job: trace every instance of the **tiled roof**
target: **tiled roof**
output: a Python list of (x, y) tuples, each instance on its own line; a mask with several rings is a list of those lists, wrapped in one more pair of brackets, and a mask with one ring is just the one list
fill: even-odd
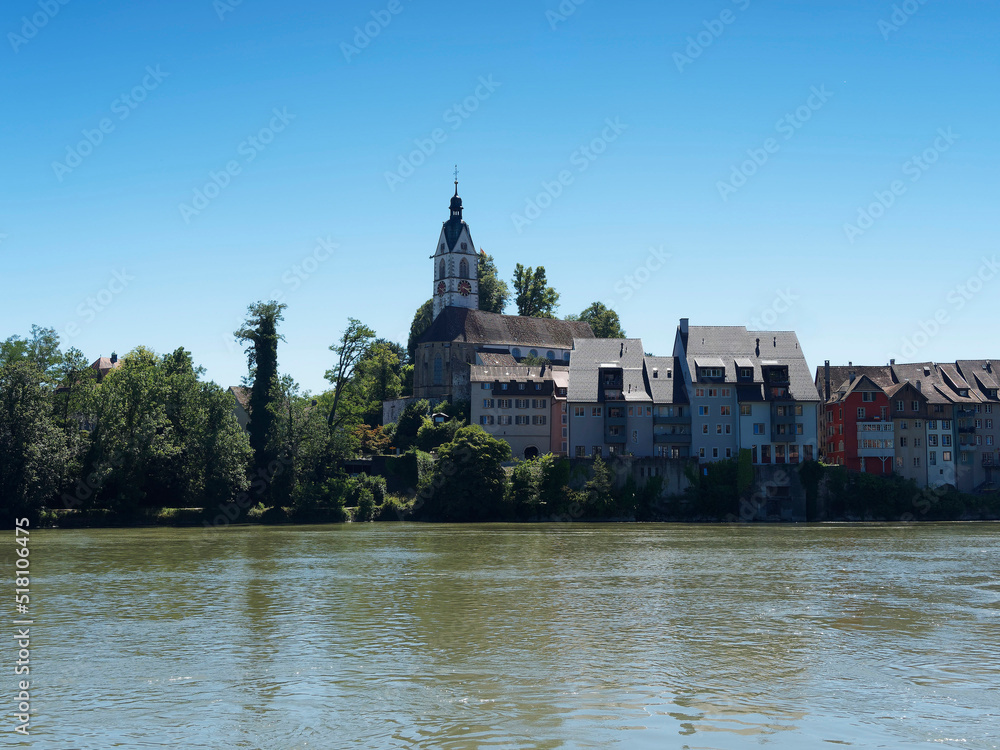
[(249, 405), (251, 390), (248, 388), (241, 386), (231, 386), (229, 390), (241, 407), (249, 412)]
[(502, 366), (509, 367), (517, 365), (517, 361), (510, 353), (495, 353), (479, 352), (477, 355), (477, 363), (481, 365), (492, 366)]
[[(684, 385), (683, 373), (681, 372), (679, 359), (672, 357), (644, 357), (646, 377), (652, 399), (655, 404), (665, 404), (688, 403), (688, 397)], [(654, 370), (657, 376), (654, 378)]]
[(1000, 360), (959, 360), (957, 364), (960, 371), (964, 376), (965, 380), (985, 397), (987, 390), (995, 390), (1000, 389), (1000, 374), (995, 363)]
[(570, 365), (570, 379), (568, 399), (575, 402), (597, 402), (599, 392), (598, 383), (600, 366), (623, 368), (623, 390), (626, 400), (637, 401), (647, 401), (652, 399), (646, 390), (642, 371), (644, 355), (641, 339), (610, 339), (580, 338), (575, 340)]
[(523, 365), (505, 366), (473, 365), (470, 369), (470, 382), (485, 382), (504, 381), (519, 382), (540, 381), (553, 379), (556, 372), (569, 372), (565, 366), (529, 366)]
[(451, 342), (504, 345), (540, 348), (552, 348), (571, 349), (574, 339), (592, 339), (594, 335), (588, 323), (577, 321), (566, 321), (555, 319), (504, 315), (465, 308), (447, 307), (437, 317), (418, 342)]
[(714, 362), (700, 366), (718, 367), (713, 358), (720, 359), (725, 372), (725, 383), (737, 383), (737, 367), (753, 367), (755, 382), (763, 381), (762, 364), (770, 363), (788, 366), (790, 393), (794, 399), (801, 401), (815, 401), (819, 399), (812, 377), (795, 333), (790, 331), (750, 331), (741, 326), (689, 326), (685, 356), (693, 382), (698, 382), (697, 369), (699, 362)]

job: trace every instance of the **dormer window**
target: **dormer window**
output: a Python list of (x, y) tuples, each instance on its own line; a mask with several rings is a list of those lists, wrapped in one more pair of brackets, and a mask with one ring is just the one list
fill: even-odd
[(738, 371), (738, 377), (742, 378), (753, 379), (753, 367), (741, 367)]
[(654, 379), (658, 379), (658, 370), (659, 369), (655, 368), (653, 370), (653, 377)]

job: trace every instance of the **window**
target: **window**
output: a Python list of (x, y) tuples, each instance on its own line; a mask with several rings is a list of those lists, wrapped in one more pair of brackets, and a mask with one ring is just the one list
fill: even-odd
[(904, 420), (900, 422), (900, 429), (903, 430), (908, 429), (908, 422)]
[(628, 416), (634, 416), (634, 407), (631, 407), (631, 405), (628, 409)]
[(934, 412), (937, 413), (943, 413), (944, 411), (944, 406), (940, 404), (936, 404), (938, 405), (934, 405)]
[(537, 390), (541, 390), (541, 383), (535, 383), (534, 388), (537, 392)]
[(908, 443), (908, 438), (906, 437), (902, 437), (899, 439), (899, 443), (900, 447), (907, 447)]
[(920, 420), (915, 420), (914, 423), (914, 428), (917, 429), (921, 429), (922, 427), (922, 421)]
[(707, 423), (702, 425), (702, 430), (703, 434), (709, 434), (709, 426)]
[(899, 411), (903, 411), (904, 409), (904, 401), (900, 400), (896, 400), (896, 410)]
[(920, 457), (914, 457), (913, 460), (913, 467), (916, 468), (920, 468), (921, 464), (921, 461)]
[(494, 408), (494, 399), (489, 398), (491, 399), (483, 399), (483, 408)]
[(795, 434), (798, 435), (802, 435), (804, 434), (803, 429), (804, 429), (802, 424), (796, 424), (795, 427)]
[(936, 430), (937, 428), (937, 421), (935, 420), (929, 420), (927, 423), (927, 429), (932, 430)]
[(966, 464), (970, 463), (970, 453), (966, 451), (961, 451), (961, 463)]
[(931, 433), (928, 437), (928, 445), (931, 447), (938, 447), (938, 436)]
[(521, 357), (521, 353), (520, 349), (516, 348), (515, 347), (512, 351), (512, 356), (516, 358), (520, 358)]
[(483, 383), (480, 387), (484, 390), (488, 390), (492, 388), (492, 385), (489, 383)]
[(765, 434), (765, 423), (755, 423), (753, 426), (753, 435), (761, 435)]
[(749, 404), (740, 404), (740, 416), (752, 416), (752, 406)]
[(568, 418), (567, 414), (563, 413), (561, 416), (561, 423), (564, 425), (568, 424)]
[(727, 448), (725, 449), (726, 453), (726, 457), (727, 459), (732, 457), (732, 450), (731, 448)]
[[(444, 259), (441, 259), (438, 266), (438, 279), (440, 280), (445, 278), (446, 274), (446, 267)], [(443, 244), (441, 247), (442, 251), (444, 248)]]
[(574, 417), (581, 417), (585, 416), (585, 407), (581, 406), (574, 406)]
[(551, 360), (555, 359), (555, 355), (554, 351), (550, 350), (546, 352), (546, 357), (550, 360)]
[(434, 360), (433, 379), (433, 385), (443, 385), (443, 360), (441, 355), (437, 355)]
[(911, 401), (911, 410), (917, 412), (915, 411), (919, 411), (920, 405), (918, 400), (915, 400)]
[(720, 416), (731, 416), (731, 407), (727, 405), (722, 405), (720, 408)]
[(976, 419), (975, 422), (975, 426), (978, 430), (982, 428), (982, 420), (980, 419)]
[(594, 457), (598, 458), (602, 456), (602, 447), (600, 446), (593, 446), (593, 453)]
[(724, 373), (723, 369), (719, 368), (701, 368), (700, 373), (702, 377), (714, 378), (723, 377)]
[(761, 446), (761, 463), (767, 464), (771, 464), (771, 447), (768, 443)]
[(941, 420), (941, 429), (944, 430), (951, 430), (951, 420)]
[(602, 407), (596, 406), (598, 407), (592, 407), (592, 417), (601, 417), (602, 415)]
[(466, 242), (462, 242), (461, 244), (461, 248), (462, 250), (466, 250), (468, 249), (468, 245)]
[(718, 389), (714, 388), (710, 388), (709, 390), (708, 388), (708, 396), (712, 398), (718, 397)]
[(723, 388), (721, 391), (721, 394), (723, 398), (729, 398), (731, 395), (731, 390), (727, 388)]
[(947, 463), (952, 461), (952, 451), (942, 451), (942, 460)]
[(794, 412), (795, 416), (802, 416), (803, 414), (803, 406), (801, 405), (795, 405), (794, 408)]
[(548, 407), (547, 399), (532, 399), (531, 403), (533, 408), (540, 408), (544, 409)]
[(731, 425), (726, 423), (725, 428), (725, 434), (729, 435), (730, 433), (731, 435)]
[(993, 420), (991, 419), (987, 419), (985, 420), (986, 424), (986, 429), (993, 429)]
[(896, 465), (897, 469), (901, 469), (900, 470), (904, 468), (905, 464), (903, 457), (897, 455), (896, 460)]
[(758, 462), (758, 455), (757, 446), (753, 445), (751, 450), (752, 452), (752, 463), (755, 464)]
[(529, 417), (526, 415), (517, 415), (515, 418), (515, 425), (520, 426), (525, 426), (529, 424)]
[(512, 408), (512, 399), (498, 399), (497, 402), (498, 408), (503, 409), (508, 409)]
[(713, 458), (718, 458), (719, 456), (719, 450), (717, 447), (712, 449), (713, 451)]
[(575, 446), (575, 453), (576, 457), (580, 458), (585, 457), (585, 447), (581, 445)]
[(874, 392), (866, 391), (862, 393), (862, 402), (875, 402), (876, 398), (876, 394)]
[(994, 436), (992, 435), (987, 435), (986, 438), (986, 445), (991, 447), (994, 443)]
[(706, 406), (698, 406), (698, 412), (699, 416), (710, 416), (710, 407)]
[(921, 438), (915, 436), (914, 441), (914, 447), (921, 447)]
[(529, 353), (530, 357), (538, 357), (538, 351), (534, 349), (531, 349)]
[(525, 390), (525, 383), (518, 383), (518, 389), (522, 391)]
[(516, 409), (525, 409), (529, 408), (529, 399), (514, 399), (514, 405)]
[(866, 411), (864, 407), (861, 407), (857, 408), (857, 418), (860, 419), (865, 419), (866, 413)]
[(494, 417), (490, 415), (483, 415), (480, 419), (480, 425), (493, 425), (495, 421)]
[(701, 458), (705, 458), (705, 448), (701, 447), (703, 448), (699, 448), (699, 457)]
[(562, 437), (567, 439), (568, 435), (568, 428), (564, 427), (562, 429)]
[(720, 424), (716, 424), (716, 434), (722, 434), (722, 425)]
[(504, 391), (508, 390), (508, 385), (507, 383), (503, 383), (502, 385), (501, 383), (501, 390), (505, 390)]
[(937, 451), (929, 451), (929, 466), (937, 466)]
[(948, 434), (943, 434), (941, 437), (941, 442), (942, 446), (948, 447), (952, 446), (952, 436)]
[[(469, 265), (467, 260), (463, 258), (460, 263), (459, 270), (459, 277), (463, 279), (469, 279)], [(466, 243), (462, 243), (463, 245), (464, 250)]]
[[(992, 413), (993, 407), (990, 403), (985, 406), (985, 413), (990, 414)], [(998, 392), (994, 390), (991, 394), (991, 397), (995, 398), (997, 393)]]
[(701, 388), (697, 388), (696, 387), (695, 392), (696, 397), (704, 397), (705, 393), (705, 389)]
[(508, 415), (502, 415), (497, 418), (498, 425), (508, 426), (512, 424), (512, 416)]
[(813, 445), (805, 445), (804, 448), (804, 460), (809, 461), (813, 460)]
[(753, 368), (740, 367), (738, 371), (738, 377), (743, 378), (753, 378)]
[(532, 417), (532, 424), (535, 425), (543, 426), (547, 424), (547, 417), (544, 415), (536, 415)]

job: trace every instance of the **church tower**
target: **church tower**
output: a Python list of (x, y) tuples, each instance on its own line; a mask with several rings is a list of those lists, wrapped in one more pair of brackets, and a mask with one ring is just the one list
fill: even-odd
[(456, 167), (455, 192), (450, 204), (450, 217), (443, 225), (436, 251), (432, 258), (434, 265), (433, 311), (435, 319), (447, 307), (479, 309), (478, 270), (478, 255), (467, 224), (462, 217), (463, 208), (462, 201), (458, 194), (458, 180)]

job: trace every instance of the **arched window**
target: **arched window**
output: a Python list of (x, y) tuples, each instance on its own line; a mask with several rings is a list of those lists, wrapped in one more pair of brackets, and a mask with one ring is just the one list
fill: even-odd
[(441, 355), (437, 355), (435, 358), (434, 362), (433, 385), (443, 385), (443, 360)]
[(555, 359), (555, 355), (553, 351), (549, 350), (546, 355), (547, 359), (551, 360)]
[(519, 348), (514, 348), (512, 351), (512, 356), (515, 358), (520, 358), (521, 356), (521, 352)]
[(459, 276), (463, 279), (469, 279), (469, 265), (467, 260), (463, 258), (460, 263)]
[(446, 269), (445, 260), (441, 259), (439, 263), (438, 270), (438, 279), (444, 279), (446, 274)]
[(538, 355), (538, 351), (533, 349), (529, 351), (529, 353), (531, 357), (537, 357)]
[(564, 361), (569, 361), (570, 359), (570, 352), (567, 351), (563, 353), (563, 357)]

